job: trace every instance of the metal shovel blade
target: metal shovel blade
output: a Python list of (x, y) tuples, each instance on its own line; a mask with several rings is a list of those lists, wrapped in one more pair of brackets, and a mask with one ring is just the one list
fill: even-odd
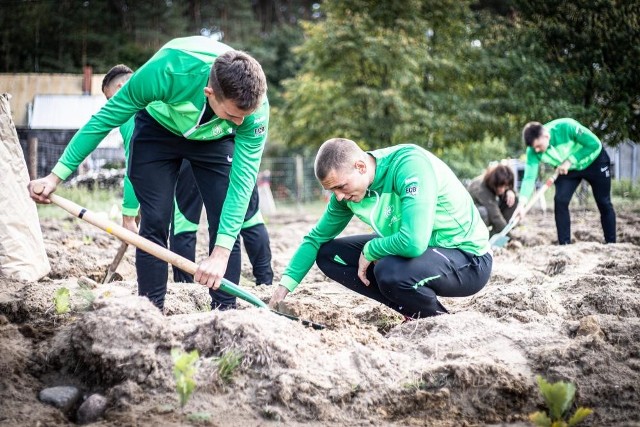
[(510, 239), (510, 237), (506, 235), (495, 234), (497, 235), (492, 236), (490, 240), (489, 241), (491, 245), (492, 248), (503, 248), (507, 244)]

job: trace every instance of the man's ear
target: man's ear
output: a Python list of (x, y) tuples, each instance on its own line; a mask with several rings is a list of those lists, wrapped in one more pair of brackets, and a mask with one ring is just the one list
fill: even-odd
[(354, 163), (355, 168), (357, 169), (359, 173), (363, 174), (366, 173), (367, 169), (366, 161), (365, 163), (364, 161), (359, 159)]
[(210, 97), (215, 95), (213, 89), (210, 87), (209, 86), (205, 86), (204, 89), (204, 93), (206, 97)]

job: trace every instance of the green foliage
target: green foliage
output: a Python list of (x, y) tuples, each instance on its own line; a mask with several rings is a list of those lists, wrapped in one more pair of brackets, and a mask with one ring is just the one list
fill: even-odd
[(197, 367), (196, 365), (199, 359), (199, 354), (197, 350), (194, 350), (188, 353), (176, 348), (171, 350), (171, 354), (174, 364), (173, 372), (176, 383), (176, 390), (179, 396), (181, 406), (184, 407), (195, 389), (196, 385), (194, 377), (197, 371)]
[(242, 361), (243, 357), (242, 353), (235, 350), (227, 350), (217, 359), (218, 369), (217, 369), (220, 379), (225, 383), (230, 383), (232, 379), (233, 375), (235, 371), (240, 365)]
[[(94, 212), (110, 212), (113, 206), (120, 206), (122, 201), (122, 191), (118, 189), (96, 189), (92, 190), (82, 187), (69, 187), (61, 185), (57, 189), (56, 194), (68, 199)], [(69, 214), (65, 211), (53, 205), (47, 205), (37, 204), (38, 214), (41, 219), (56, 219), (69, 218)], [(91, 243), (90, 241), (84, 241), (85, 245)]]
[(85, 283), (80, 283), (79, 285), (80, 289), (77, 294), (81, 297), (85, 304), (82, 308), (84, 310), (89, 310), (92, 306), (96, 298), (96, 294), (94, 293), (89, 285)]
[(64, 314), (70, 312), (70, 293), (68, 288), (64, 287), (58, 289), (54, 295), (53, 301), (55, 306), (56, 314)]
[(460, 143), (451, 146), (446, 149), (439, 150), (434, 153), (440, 157), (454, 172), (460, 180), (471, 179), (483, 173), (487, 166), (492, 162), (499, 161), (508, 157), (507, 149), (505, 141), (500, 139), (487, 137), (481, 142), (470, 143), (466, 144)]
[(582, 421), (593, 412), (590, 408), (578, 407), (568, 421), (564, 421), (565, 415), (571, 406), (575, 396), (575, 386), (571, 383), (566, 383), (561, 381), (551, 384), (539, 375), (536, 378), (539, 388), (548, 409), (548, 413), (538, 412), (530, 414), (529, 418), (535, 425), (543, 427), (559, 427), (574, 426)]
[(621, 180), (612, 180), (612, 195), (617, 196), (634, 201), (640, 199), (640, 182), (634, 182), (627, 179)]

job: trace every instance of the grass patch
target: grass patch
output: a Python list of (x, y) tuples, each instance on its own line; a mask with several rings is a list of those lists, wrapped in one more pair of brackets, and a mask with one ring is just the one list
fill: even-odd
[[(89, 190), (85, 188), (73, 187), (68, 187), (61, 185), (54, 193), (94, 212), (105, 212), (110, 213), (115, 210), (119, 211), (122, 201), (122, 191), (118, 189), (99, 189)], [(70, 216), (66, 211), (54, 205), (47, 205), (37, 204), (38, 214), (41, 219), (64, 219)]]

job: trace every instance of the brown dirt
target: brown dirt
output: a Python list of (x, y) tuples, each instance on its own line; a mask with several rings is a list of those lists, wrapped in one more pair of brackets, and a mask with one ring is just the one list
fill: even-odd
[[(256, 425), (426, 425), (431, 426), (526, 425), (527, 414), (544, 408), (534, 380), (539, 373), (550, 381), (564, 380), (576, 384), (578, 404), (595, 409), (585, 426), (640, 426), (640, 219), (637, 213), (618, 213), (619, 244), (602, 246), (598, 213), (582, 209), (573, 214), (575, 244), (561, 247), (554, 245), (555, 231), (552, 214), (532, 213), (514, 235), (508, 247), (495, 253), (493, 276), (485, 289), (470, 298), (442, 299), (453, 314), (401, 324), (400, 316), (385, 307), (343, 289), (314, 268), (302, 284), (279, 308), (284, 312), (328, 325), (320, 332), (241, 301), (239, 311), (209, 312), (207, 290), (199, 285), (170, 284), (164, 317), (145, 299), (136, 296), (134, 251), (130, 248), (118, 270), (125, 280), (107, 285), (99, 284), (120, 243), (113, 238), (79, 220), (46, 221), (42, 226), (52, 270), (49, 276), (35, 283), (0, 281), (0, 426), (36, 425), (59, 426), (74, 424), (63, 413), (37, 400), (39, 390), (56, 385), (77, 385), (84, 393), (101, 392), (110, 402), (101, 426)], [(282, 213), (268, 221), (277, 279), (301, 238), (315, 220), (314, 214)], [(179, 405), (172, 374), (171, 348), (196, 349), (200, 352), (196, 391), (182, 410)], [(243, 361), (228, 383), (218, 372), (218, 358), (230, 350), (240, 351)], [(54, 292), (63, 286), (71, 290), (72, 313), (57, 316), (52, 303)], [(242, 285), (266, 302), (274, 288), (253, 286), (249, 263), (244, 257)], [(206, 244), (202, 229), (198, 257), (204, 256)], [(347, 232), (365, 232), (363, 225), (351, 224)], [(95, 299), (89, 303), (85, 289), (90, 289)]]

